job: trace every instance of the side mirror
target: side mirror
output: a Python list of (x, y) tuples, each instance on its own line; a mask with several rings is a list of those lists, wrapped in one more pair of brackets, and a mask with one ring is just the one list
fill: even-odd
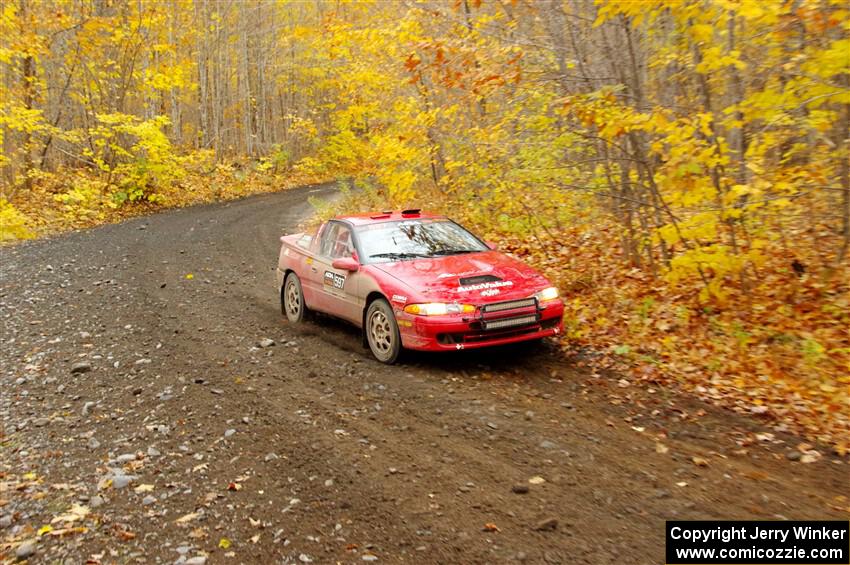
[(491, 250), (496, 250), (498, 247), (496, 243), (491, 241), (485, 241), (486, 246)]
[(336, 259), (332, 262), (333, 269), (343, 270), (351, 272), (355, 272), (359, 270), (360, 264), (355, 258), (351, 257), (345, 257)]

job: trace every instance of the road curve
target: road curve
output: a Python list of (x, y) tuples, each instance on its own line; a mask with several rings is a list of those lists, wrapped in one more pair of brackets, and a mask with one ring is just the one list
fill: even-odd
[[(837, 497), (848, 492), (847, 465), (828, 456), (813, 464), (788, 461), (785, 454), (798, 441), (762, 426), (768, 423), (713, 409), (668, 389), (639, 387), (616, 376), (596, 375), (568, 364), (552, 346), (439, 355), (410, 355), (403, 365), (388, 367), (373, 361), (353, 328), (324, 318), (296, 329), (282, 320), (273, 275), (281, 233), (290, 232), (312, 212), (308, 197), (333, 195), (332, 186), (318, 186), (167, 212), (114, 225), (0, 249), (0, 417), (0, 558), (14, 559), (16, 551), (35, 551), (29, 562), (78, 562), (299, 563), (495, 563), (662, 563), (666, 519), (847, 519)], [(34, 533), (78, 504), (90, 511), (77, 519), (55, 522), (52, 528), (86, 527), (60, 535)], [(257, 347), (264, 337), (276, 341), (273, 347)]]

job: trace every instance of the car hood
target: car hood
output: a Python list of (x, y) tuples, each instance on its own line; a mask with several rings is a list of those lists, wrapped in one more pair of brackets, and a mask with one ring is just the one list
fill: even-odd
[(411, 296), (420, 295), (427, 301), (495, 302), (528, 296), (550, 285), (547, 279), (529, 266), (498, 251), (481, 252), (441, 257), (372, 264), (371, 266), (393, 277), (411, 289)]

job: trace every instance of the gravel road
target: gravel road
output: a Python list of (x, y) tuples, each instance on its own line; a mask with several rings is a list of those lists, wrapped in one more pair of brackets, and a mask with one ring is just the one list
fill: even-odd
[(565, 362), (553, 345), (439, 355), (410, 355), (403, 365), (388, 367), (373, 361), (354, 328), (323, 318), (297, 329), (282, 321), (273, 276), (280, 236), (311, 214), (308, 196), (331, 196), (333, 187), (319, 186), (168, 212), (115, 225), (0, 249), (0, 417), (0, 561), (27, 558), (33, 563), (364, 563), (662, 563), (666, 519), (847, 519), (848, 464), (826, 453), (813, 463), (802, 463), (797, 439), (770, 428), (769, 415), (744, 416), (717, 410), (669, 389), (640, 386), (616, 375), (598, 375)]

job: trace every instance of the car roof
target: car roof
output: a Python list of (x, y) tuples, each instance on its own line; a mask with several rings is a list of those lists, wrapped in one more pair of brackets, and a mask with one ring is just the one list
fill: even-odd
[(356, 226), (387, 222), (416, 219), (445, 219), (445, 216), (421, 211), (418, 209), (407, 209), (405, 210), (381, 211), (342, 215), (335, 218), (334, 219), (346, 222)]

